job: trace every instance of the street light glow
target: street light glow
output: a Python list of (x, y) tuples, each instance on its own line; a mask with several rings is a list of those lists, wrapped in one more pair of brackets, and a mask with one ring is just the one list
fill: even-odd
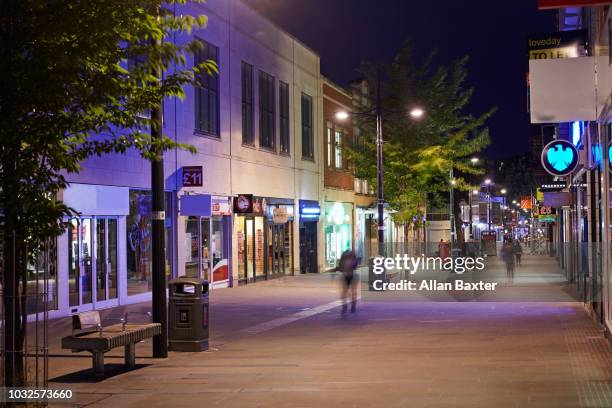
[(472, 158), (471, 159), (472, 164), (474, 164), (478, 163), (479, 159), (480, 158), (474, 157)]
[(484, 183), (488, 185), (491, 184), (491, 179), (485, 179)]
[(451, 182), (452, 185), (455, 185), (456, 184), (456, 180), (454, 179), (452, 179)]
[(475, 195), (479, 194), (479, 190), (473, 190), (473, 194)]
[(340, 112), (336, 112), (335, 115), (336, 119), (341, 120), (345, 120), (349, 118), (349, 113), (345, 111), (338, 111)]
[(421, 118), (424, 114), (425, 113), (423, 109), (419, 108), (415, 108), (410, 111), (410, 115), (414, 118), (416, 119)]
[(502, 195), (506, 194), (507, 190), (506, 192), (506, 189), (501, 189), (501, 193)]

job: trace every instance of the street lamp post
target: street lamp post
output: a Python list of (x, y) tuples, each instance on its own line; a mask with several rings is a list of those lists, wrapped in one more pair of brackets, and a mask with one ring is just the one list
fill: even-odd
[(490, 187), (491, 185), (491, 180), (486, 178), (485, 183), (487, 186), (488, 206), (488, 212), (487, 210), (488, 215), (487, 219), (488, 223), (488, 230), (489, 234), (491, 232), (492, 224), (492, 213), (491, 215), (492, 210), (491, 191)]
[(451, 257), (453, 257), (453, 252), (455, 244), (456, 236), (455, 214), (454, 209), (454, 188), (455, 182), (453, 172), (453, 165), (451, 161), (451, 164), (449, 173), (450, 179), (450, 208), (449, 212), (450, 216), (451, 238), (450, 247), (451, 253)]
[[(380, 72), (377, 72), (376, 107), (375, 113), (376, 121), (377, 174), (377, 202), (378, 224), (378, 255), (382, 256), (385, 254), (384, 237), (384, 211), (383, 166), (383, 146), (382, 113)], [(352, 112), (341, 111), (334, 113), (337, 120), (346, 120), (351, 114), (372, 117), (372, 112)], [(426, 112), (420, 108), (413, 108), (408, 114), (414, 119), (420, 119)]]
[(382, 127), (382, 111), (380, 85), (380, 73), (378, 70), (377, 75), (376, 113), (376, 134), (377, 156), (377, 198), (378, 220), (378, 255), (383, 256), (385, 252), (384, 249), (384, 207), (383, 184), (383, 165), (382, 156), (383, 152)]

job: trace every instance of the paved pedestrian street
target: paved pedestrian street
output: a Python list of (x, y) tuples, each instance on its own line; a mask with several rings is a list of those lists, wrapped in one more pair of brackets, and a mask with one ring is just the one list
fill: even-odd
[[(576, 302), (525, 301), (497, 302), (467, 300), (447, 302), (413, 299), (409, 301), (365, 298), (359, 305), (356, 313), (341, 315), (338, 298), (339, 279), (328, 274), (289, 277), (230, 289), (215, 289), (212, 294), (211, 350), (199, 353), (171, 353), (168, 359), (151, 359), (151, 342), (143, 342), (137, 346), (137, 368), (127, 372), (123, 367), (122, 348), (108, 353), (106, 377), (98, 381), (93, 375), (90, 356), (83, 353), (73, 355), (59, 349), (59, 339), (71, 330), (69, 318), (51, 322), (51, 387), (71, 387), (76, 393), (75, 405), (96, 407), (431, 407), (612, 407), (612, 350), (601, 329), (587, 314), (583, 305)], [(541, 279), (546, 266), (554, 267), (553, 259), (526, 256), (514, 279), (521, 283), (505, 290), (550, 293), (563, 290), (554, 279)], [(130, 310), (148, 310), (149, 304), (131, 305)], [(112, 309), (105, 316), (120, 315), (125, 309)], [(493, 270), (502, 266), (493, 262)]]

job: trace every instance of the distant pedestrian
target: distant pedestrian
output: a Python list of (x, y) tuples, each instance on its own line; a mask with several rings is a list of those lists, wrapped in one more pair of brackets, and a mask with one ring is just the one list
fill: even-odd
[(342, 307), (342, 314), (345, 314), (348, 308), (348, 301), (349, 293), (350, 291), (351, 305), (351, 312), (356, 312), (357, 292), (357, 282), (355, 270), (358, 264), (358, 260), (355, 254), (352, 250), (348, 249), (342, 255), (339, 261), (339, 264), (336, 270), (342, 272), (342, 287), (341, 291)]
[(441, 239), (439, 243), (439, 257), (443, 260), (450, 257), (450, 245), (442, 239)]
[(513, 280), (514, 276), (515, 261), (514, 250), (512, 240), (504, 241), (501, 251), (502, 259), (506, 265), (507, 277), (509, 280)]
[(522, 253), (523, 251), (522, 246), (519, 240), (515, 240), (514, 242), (513, 249), (517, 266), (521, 266), (521, 261)]

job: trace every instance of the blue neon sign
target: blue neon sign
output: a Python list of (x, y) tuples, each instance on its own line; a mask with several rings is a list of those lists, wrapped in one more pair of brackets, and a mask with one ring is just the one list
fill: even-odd
[(578, 152), (575, 146), (571, 143), (565, 140), (557, 139), (547, 144), (542, 151), (541, 161), (543, 166), (547, 172), (554, 176), (565, 176), (573, 172), (576, 168), (578, 164)]
[(575, 121), (571, 123), (571, 128), (572, 142), (575, 147), (579, 147), (581, 145), (582, 137), (582, 136), (584, 132), (584, 122), (580, 121)]

